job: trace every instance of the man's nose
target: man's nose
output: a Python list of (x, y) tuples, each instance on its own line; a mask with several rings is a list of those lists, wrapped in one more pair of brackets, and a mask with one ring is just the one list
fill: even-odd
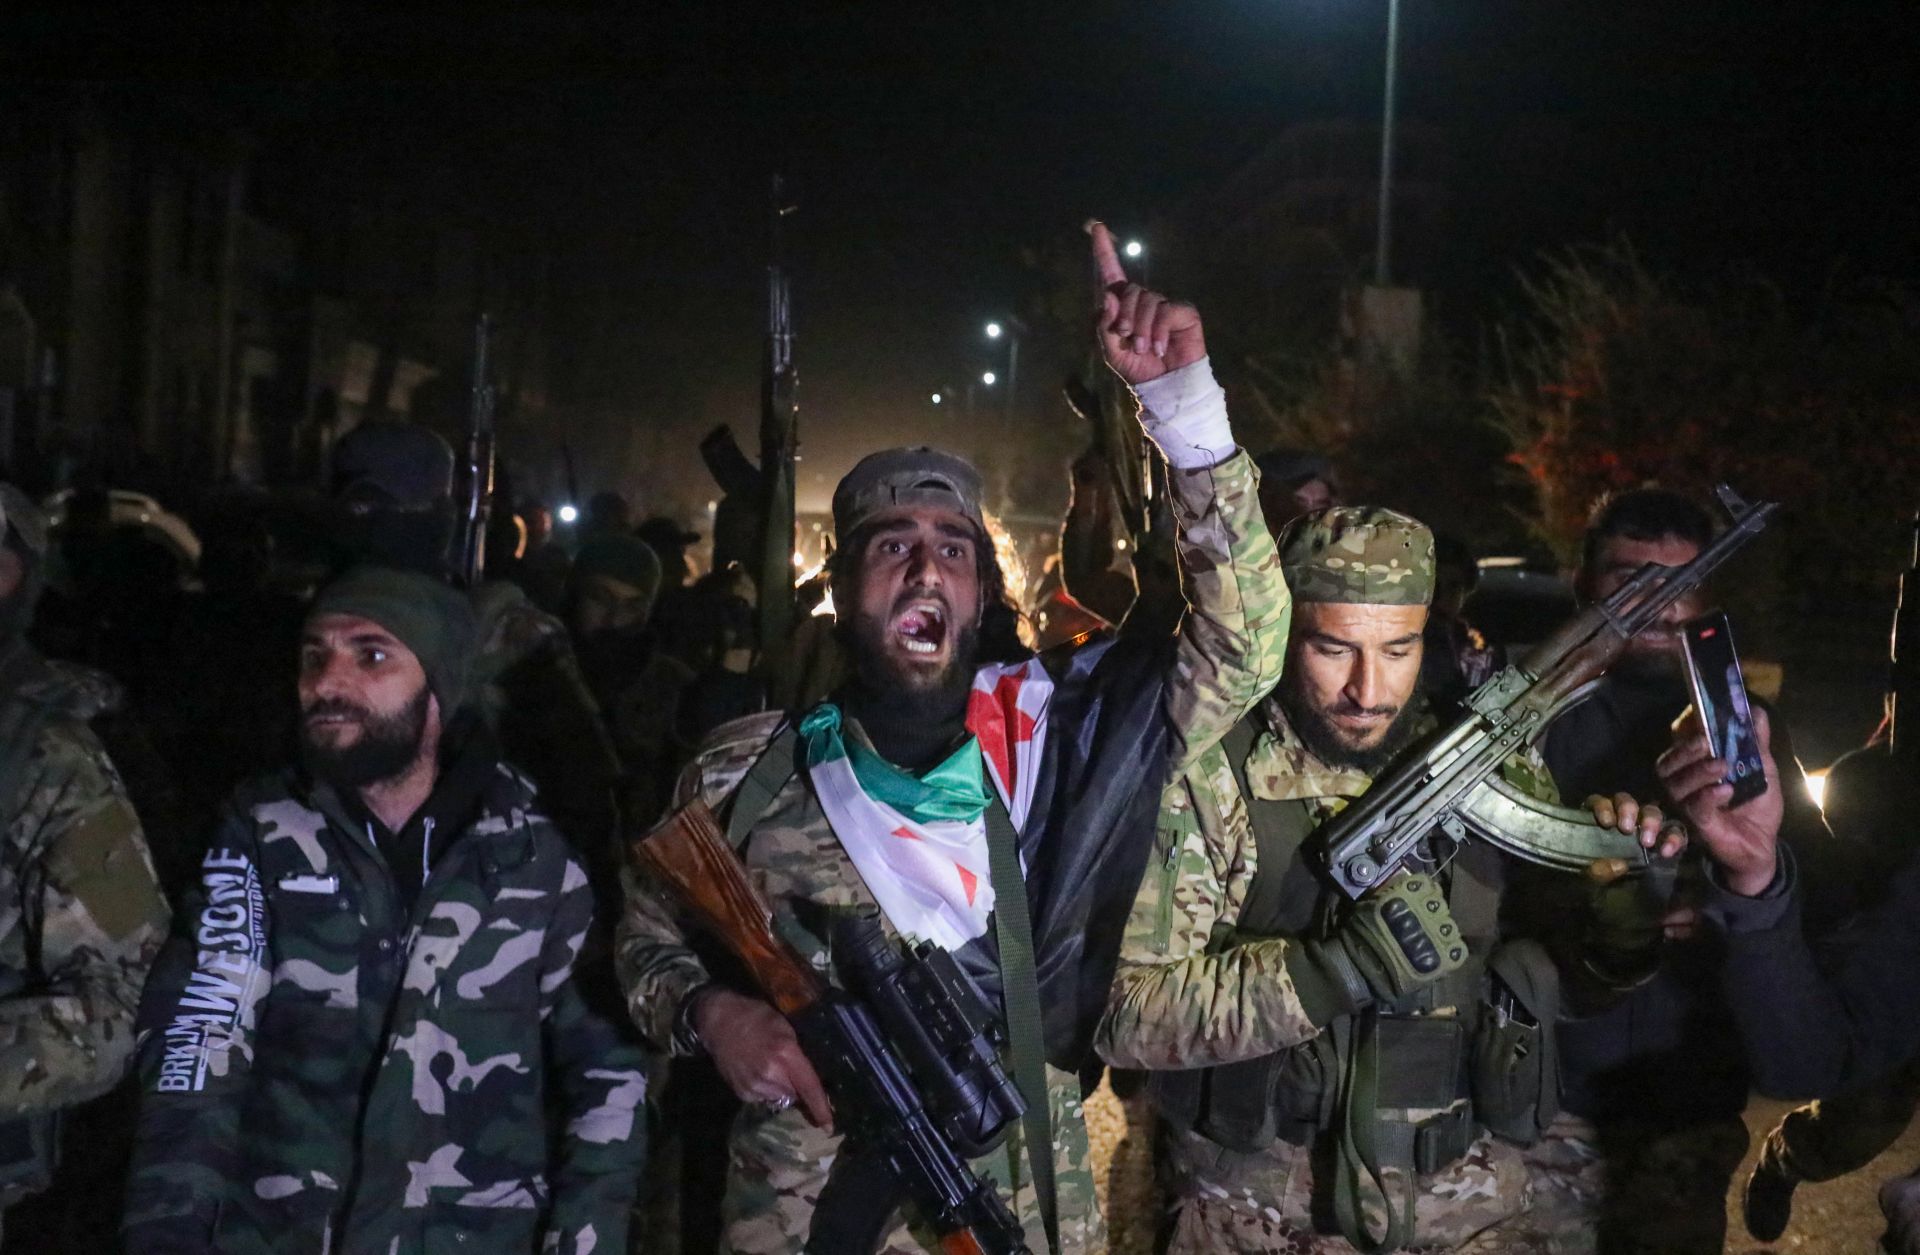
[(908, 584), (918, 587), (938, 587), (943, 583), (932, 545), (915, 545), (910, 553), (906, 571)]
[(310, 663), (301, 673), (299, 686), (303, 694), (311, 698), (320, 699), (335, 698), (343, 695), (345, 691), (345, 663), (342, 655), (330, 654), (316, 663)]
[(1377, 705), (1382, 688), (1382, 679), (1378, 660), (1362, 652), (1356, 659), (1349, 677), (1347, 695), (1350, 701), (1364, 709), (1370, 709)]

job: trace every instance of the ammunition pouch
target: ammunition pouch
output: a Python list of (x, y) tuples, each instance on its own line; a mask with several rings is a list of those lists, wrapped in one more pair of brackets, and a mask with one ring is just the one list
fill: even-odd
[(1558, 972), (1547, 951), (1535, 941), (1513, 940), (1498, 945), (1488, 960), (1488, 997), (1473, 1045), (1470, 1078), (1475, 1117), (1497, 1136), (1522, 1145), (1535, 1143), (1559, 1111), (1559, 1075), (1554, 1027), (1559, 1015)]

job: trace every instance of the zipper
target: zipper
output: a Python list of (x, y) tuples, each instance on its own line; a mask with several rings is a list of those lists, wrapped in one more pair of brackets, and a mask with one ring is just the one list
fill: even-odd
[(421, 872), (421, 881), (423, 888), (430, 874), (431, 860), (431, 841), (434, 830), (434, 817), (428, 816), (423, 821), (423, 838)]

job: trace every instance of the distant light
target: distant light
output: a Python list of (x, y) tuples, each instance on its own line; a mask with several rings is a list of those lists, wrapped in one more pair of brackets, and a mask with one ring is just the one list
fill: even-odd
[(1128, 546), (1128, 542), (1123, 538), (1115, 540), (1116, 550), (1124, 552)]
[(987, 337), (997, 339), (1003, 334), (1003, 327), (997, 322), (989, 322), (984, 329)]
[(805, 554), (797, 549), (792, 556), (793, 565), (797, 569), (804, 569), (806, 562)]
[(1824, 795), (1827, 782), (1827, 773), (1824, 769), (1819, 771), (1807, 773), (1804, 779), (1806, 790), (1816, 806), (1824, 809)]
[(1123, 252), (1128, 258), (1139, 258), (1144, 252), (1144, 246), (1139, 240), (1130, 240), (1124, 245)]
[(986, 385), (991, 386), (995, 384), (997, 380), (996, 374), (991, 371), (987, 371), (982, 376), (982, 382)]
[(931, 395), (931, 401), (935, 406), (942, 404), (943, 398), (942, 393), (936, 392)]
[(716, 513), (718, 504), (717, 499), (709, 499), (706, 505), (706, 510), (709, 515)]
[(571, 524), (577, 521), (580, 512), (571, 504), (563, 504), (557, 514), (561, 522), (565, 524)]

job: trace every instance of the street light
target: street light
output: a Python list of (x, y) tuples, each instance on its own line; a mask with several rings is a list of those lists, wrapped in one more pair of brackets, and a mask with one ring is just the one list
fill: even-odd
[(943, 394), (939, 392), (935, 392), (931, 394), (931, 403), (936, 406), (943, 404)]
[(579, 511), (573, 504), (569, 503), (561, 506), (558, 512), (559, 519), (562, 524), (570, 525), (576, 522), (579, 516)]
[(1139, 258), (1145, 251), (1144, 245), (1139, 240), (1128, 240), (1123, 248), (1123, 252), (1126, 257), (1133, 259)]
[(1388, 19), (1377, 225), (1375, 279), (1376, 286), (1387, 287), (1390, 280), (1389, 256), (1391, 204), (1390, 199), (1393, 156), (1393, 137), (1399, 20), (1399, 0), (1388, 0)]
[(998, 339), (1003, 333), (1003, 327), (997, 322), (990, 322), (986, 324), (985, 332), (989, 339)]
[(983, 373), (982, 378), (982, 383), (988, 386), (993, 386), (997, 381), (997, 377), (994, 371), (988, 371)]

